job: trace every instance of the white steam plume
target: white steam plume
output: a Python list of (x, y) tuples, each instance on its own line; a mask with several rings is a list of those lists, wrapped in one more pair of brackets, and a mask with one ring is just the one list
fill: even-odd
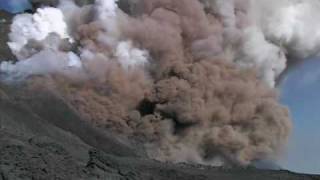
[(34, 14), (21, 14), (14, 17), (11, 27), (11, 31), (9, 35), (10, 41), (8, 44), (14, 54), (20, 59), (25, 57), (20, 57), (19, 53), (23, 46), (27, 44), (29, 40), (35, 40), (39, 41), (43, 40), (51, 33), (55, 33), (59, 35), (62, 39), (69, 38), (67, 31), (67, 26), (64, 20), (63, 13), (58, 9), (49, 7), (37, 9), (37, 12)]
[(145, 50), (141, 50), (137, 48), (133, 47), (132, 42), (130, 41), (123, 41), (118, 44), (115, 54), (123, 68), (128, 69), (137, 65), (138, 64), (143, 66), (144, 65), (148, 64), (148, 60), (149, 56), (148, 52)]
[(224, 27), (225, 34), (230, 42), (237, 43), (237, 39), (242, 39), (238, 46), (240, 53), (235, 55), (234, 60), (243, 67), (256, 67), (260, 76), (269, 86), (274, 87), (276, 79), (286, 67), (286, 64), (290, 65), (290, 60), (287, 62), (285, 55), (295, 59), (302, 59), (319, 54), (320, 48), (320, 25), (319, 21), (320, 17), (320, 1), (316, 0), (232, 0), (225, 1), (218, 0), (204, 0), (205, 5), (221, 17)]
[(22, 60), (16, 63), (15, 64), (9, 61), (1, 63), (0, 68), (1, 72), (10, 75), (6, 76), (6, 80), (22, 80), (27, 77), (33, 75), (44, 75), (56, 73), (60, 73), (66, 75), (71, 75), (73, 70), (74, 72), (77, 69), (81, 69), (82, 65), (78, 56), (72, 52), (64, 53), (51, 50), (44, 50), (34, 55), (28, 59)]
[(261, 28), (267, 38), (275, 43), (279, 46), (286, 48), (287, 52), (291, 55), (300, 58), (305, 58), (319, 53), (320, 49), (320, 1), (316, 0), (303, 0), (305, 1), (297, 0), (263, 0), (259, 1), (254, 1), (253, 6), (254, 13), (253, 16), (258, 24)]
[(264, 35), (259, 28), (254, 27), (250, 27), (245, 29), (243, 35), (244, 42), (241, 46), (241, 51), (239, 56), (236, 60), (236, 63), (243, 67), (254, 67), (257, 69), (259, 78), (266, 82), (270, 87), (275, 87), (275, 80), (283, 71), (286, 67), (286, 62), (287, 60), (284, 53), (282, 49), (274, 44), (266, 40)]
[[(77, 21), (78, 16), (86, 18), (91, 11), (92, 6), (86, 6), (81, 8), (75, 5), (74, 1), (61, 1), (59, 8), (46, 7), (37, 9), (36, 14), (20, 14), (15, 17), (11, 26), (11, 31), (9, 35), (10, 42), (7, 43), (19, 61), (17, 63), (9, 62), (3, 62), (0, 67), (1, 72), (12, 77), (6, 79), (11, 79), (24, 78), (33, 75), (59, 73), (66, 74), (65, 72), (70, 69), (85, 69), (83, 61), (89, 60), (98, 61), (109, 61), (115, 58), (124, 69), (128, 69), (137, 66), (143, 66), (148, 63), (149, 55), (147, 51), (136, 48), (130, 40), (119, 40), (121, 35), (118, 25), (118, 18), (119, 10), (115, 0), (97, 0), (93, 8), (96, 13), (95, 21), (103, 24), (104, 32), (99, 32), (99, 42), (110, 47), (109, 52), (92, 52), (88, 46), (78, 47), (80, 52), (80, 57), (67, 49), (61, 50), (61, 44), (64, 44), (63, 39), (67, 38), (73, 42), (71, 35), (77, 34), (78, 28), (82, 25), (84, 20)], [(102, 54), (102, 58), (96, 58), (98, 54)], [(91, 52), (92, 55), (89, 57), (87, 52)]]

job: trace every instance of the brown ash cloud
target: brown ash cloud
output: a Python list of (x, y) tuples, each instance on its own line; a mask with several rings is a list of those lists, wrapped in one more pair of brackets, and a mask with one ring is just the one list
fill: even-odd
[[(162, 161), (179, 162), (187, 162), (217, 165), (248, 165), (252, 162), (264, 159), (275, 159), (280, 155), (288, 139), (291, 128), (291, 123), (287, 109), (278, 103), (276, 90), (266, 84), (259, 76), (259, 68), (254, 67), (241, 67), (236, 63), (238, 50), (229, 46), (238, 46), (241, 41), (238, 34), (231, 37), (227, 32), (239, 32), (234, 30), (229, 31), (224, 18), (212, 9), (206, 9), (203, 4), (195, 0), (145, 0), (140, 3), (135, 16), (131, 16), (117, 9), (117, 17), (112, 22), (99, 18), (93, 19), (89, 22), (74, 23), (72, 28), (77, 30), (73, 32), (77, 45), (77, 50), (82, 61), (82, 69), (77, 76), (67, 77), (63, 73), (51, 78), (42, 77), (43, 84), (39, 83), (33, 87), (47, 86), (48, 82), (55, 84), (53, 91), (60, 96), (82, 117), (96, 126), (129, 138), (143, 145), (149, 157)], [(141, 55), (148, 58), (148, 62), (138, 66), (123, 66), (120, 62), (127, 57), (139, 59)], [(118, 42), (127, 42), (130, 53), (120, 56)], [(240, 19), (239, 28), (246, 25), (245, 18)], [(86, 6), (88, 12), (95, 13), (89, 9), (95, 6)]]

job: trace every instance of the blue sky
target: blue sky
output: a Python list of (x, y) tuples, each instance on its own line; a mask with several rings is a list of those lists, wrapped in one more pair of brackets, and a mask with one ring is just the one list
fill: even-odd
[(293, 133), (291, 137), (286, 156), (280, 161), (281, 166), (294, 171), (307, 173), (320, 174), (320, 59), (311, 59), (308, 60), (297, 68), (288, 73), (286, 80), (283, 81), (280, 87), (281, 95), (281, 102), (289, 107), (294, 125)]
[(12, 13), (16, 13), (21, 12), (27, 9), (31, 9), (31, 5), (28, 0), (0, 0), (0, 10), (2, 9)]

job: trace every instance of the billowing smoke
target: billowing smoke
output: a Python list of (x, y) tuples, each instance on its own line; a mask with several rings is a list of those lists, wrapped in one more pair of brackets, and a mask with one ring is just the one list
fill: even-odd
[(18, 58), (18, 59), (22, 60), (26, 58), (21, 52), (23, 47), (31, 40), (40, 41), (44, 40), (50, 33), (55, 33), (62, 38), (68, 38), (67, 29), (67, 25), (64, 21), (63, 13), (58, 9), (54, 8), (47, 7), (49, 8), (38, 9), (36, 13), (32, 15), (30, 14), (23, 14), (15, 16), (13, 20), (13, 24), (11, 26), (11, 32), (9, 35), (11, 42), (7, 43), (13, 52)]
[(300, 58), (305, 58), (314, 55), (318, 55), (320, 48), (320, 41), (319, 37), (320, 33), (318, 20), (320, 16), (319, 7), (320, 9), (320, 2), (316, 0), (308, 0), (304, 1), (294, 0), (285, 0), (277, 1), (273, 0), (271, 1), (263, 0), (258, 2), (253, 1), (253, 5), (252, 16), (257, 24), (262, 30), (266, 37), (267, 38), (278, 46), (279, 46), (286, 50), (289, 55)]
[[(217, 165), (246, 165), (260, 160), (277, 158), (281, 153), (290, 133), (291, 125), (287, 109), (277, 102), (277, 94), (274, 88), (277, 77), (286, 69), (287, 56), (304, 57), (316, 54), (319, 42), (315, 39), (309, 40), (303, 32), (317, 32), (305, 28), (305, 23), (313, 23), (312, 16), (318, 14), (312, 5), (317, 2), (312, 0), (304, 2), (289, 0), (275, 1), (241, 0), (151, 0), (129, 1), (132, 7), (122, 11), (114, 0), (96, 0), (95, 4), (79, 7), (73, 1), (63, 0), (57, 8), (39, 8), (35, 14), (17, 15), (13, 22), (9, 45), (19, 62), (3, 62), (0, 67), (1, 72), (7, 82), (28, 79), (31, 84), (34, 75), (41, 76), (43, 86), (55, 84), (54, 93), (60, 95), (82, 117), (95, 125), (131, 139), (143, 145), (149, 157), (163, 161), (182, 162), (192, 162)], [(292, 18), (289, 14), (301, 8), (310, 14), (295, 14), (296, 18)]]

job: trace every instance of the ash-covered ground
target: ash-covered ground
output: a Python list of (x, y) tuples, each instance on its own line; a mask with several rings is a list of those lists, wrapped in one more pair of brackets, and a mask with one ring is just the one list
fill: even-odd
[[(270, 180), (274, 179), (289, 180), (313, 180), (320, 179), (320, 176), (298, 174), (283, 170), (260, 170), (252, 167), (240, 168), (225, 168), (183, 163), (179, 164), (167, 163), (160, 162), (146, 158), (143, 151), (137, 148), (127, 140), (93, 127), (84, 121), (61, 99), (51, 94), (46, 94), (26, 92), (21, 92), (22, 86), (10, 87), (1, 84), (0, 91), (1, 100), (0, 103), (0, 180), (27, 180), (31, 179), (42, 180), (52, 180), (56, 179), (67, 180), (93, 180), (97, 179), (110, 180), (202, 180)], [(30, 95), (26, 98), (24, 94)]]
[[(145, 151), (137, 141), (131, 141), (128, 137), (117, 135), (110, 131), (93, 125), (87, 121), (62, 97), (53, 91), (40, 89), (36, 91), (27, 82), (11, 84), (0, 83), (0, 179), (4, 180), (27, 179), (45, 180), (56, 179), (76, 180), (80, 179), (87, 180), (101, 179), (114, 180), (168, 180), (172, 179), (193, 180), (241, 180), (258, 179), (262, 180), (275, 179), (287, 180), (320, 179), (318, 176), (298, 174), (283, 170), (260, 170), (253, 167), (230, 167), (226, 168), (184, 163), (175, 164), (168, 162), (167, 163), (149, 159)], [(0, 59), (13, 61), (14, 57), (7, 45), (9, 29), (12, 16), (4, 12), (0, 12)], [(120, 6), (126, 11), (130, 11), (131, 7), (124, 0)], [(40, 6), (47, 2), (35, 1), (35, 6)], [(54, 5), (55, 1), (50, 1), (48, 5)], [(32, 86), (38, 80), (34, 77)], [(42, 83), (40, 76), (37, 83)], [(78, 3), (89, 3), (84, 1)]]

